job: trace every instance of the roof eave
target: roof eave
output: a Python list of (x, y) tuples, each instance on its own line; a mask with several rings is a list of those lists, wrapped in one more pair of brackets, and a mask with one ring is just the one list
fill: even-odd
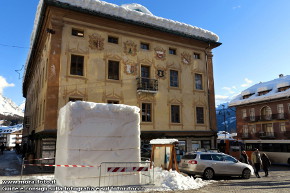
[(176, 35), (188, 38), (191, 38), (200, 41), (206, 42), (207, 44), (211, 44), (211, 48), (215, 48), (221, 45), (222, 43), (201, 37), (196, 36), (183, 33), (177, 31), (171, 30), (165, 28), (152, 25), (145, 23), (129, 20), (127, 20), (123, 18), (110, 15), (98, 12), (85, 9), (65, 3), (54, 0), (43, 0), (43, 5), (40, 12), (40, 17), (38, 25), (35, 34), (35, 36), (33, 44), (31, 48), (31, 53), (29, 57), (27, 65), (26, 72), (24, 75), (23, 84), (22, 89), (23, 95), (26, 99), (27, 93), (27, 87), (26, 89), (28, 79), (28, 75), (30, 74), (29, 70), (32, 60), (31, 62), (33, 54), (34, 56), (36, 46), (39, 38), (41, 29), (42, 29), (44, 16), (47, 8), (49, 6), (53, 6), (57, 7), (64, 8), (74, 11), (93, 15), (96, 16), (102, 17), (119, 21), (135, 25), (137, 25), (149, 28)]

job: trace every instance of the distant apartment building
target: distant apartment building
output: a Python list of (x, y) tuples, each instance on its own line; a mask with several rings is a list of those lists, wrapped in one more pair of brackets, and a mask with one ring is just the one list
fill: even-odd
[(143, 141), (155, 138), (178, 138), (186, 151), (199, 147), (214, 148), (215, 144), (217, 131), (216, 127), (212, 54), (212, 50), (220, 45), (217, 36), (209, 31), (152, 15), (144, 6), (134, 4), (119, 6), (100, 1), (88, 0), (83, 4), (60, 0), (45, 0), (39, 6), (32, 38), (32, 48), (27, 61), (23, 84), (23, 95), (26, 99), (25, 117), (24, 142), (33, 147), (36, 157), (42, 157), (53, 156), (57, 131), (57, 120), (59, 111), (67, 102), (81, 100), (99, 103), (122, 104), (137, 106), (140, 108), (141, 128), (141, 137)]
[(19, 125), (11, 126), (0, 126), (0, 143), (4, 143), (6, 147), (6, 149), (11, 149), (15, 147), (17, 143), (18, 144), (21, 144), (22, 140), (22, 136), (23, 126), (22, 124), (17, 124)]
[(275, 79), (267, 82), (259, 83), (245, 90), (232, 101), (230, 102), (229, 106), (236, 107), (237, 127), (238, 138), (243, 139), (290, 139), (290, 76), (284, 76), (281, 74), (278, 79)]

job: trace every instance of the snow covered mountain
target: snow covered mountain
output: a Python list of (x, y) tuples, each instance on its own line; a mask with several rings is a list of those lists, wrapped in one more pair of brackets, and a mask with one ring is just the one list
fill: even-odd
[(225, 131), (231, 133), (236, 132), (236, 119), (235, 108), (228, 107), (228, 104), (230, 103), (225, 103), (218, 105), (216, 108), (216, 114), (218, 131)]
[(24, 117), (23, 109), (24, 105), (22, 105), (21, 104), (22, 108), (14, 103), (11, 99), (5, 97), (0, 94), (0, 115), (9, 116), (17, 116)]

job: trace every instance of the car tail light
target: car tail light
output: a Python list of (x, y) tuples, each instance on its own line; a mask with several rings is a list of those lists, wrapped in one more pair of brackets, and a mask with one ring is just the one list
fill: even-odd
[(197, 161), (195, 160), (191, 160), (187, 162), (190, 164), (197, 164)]

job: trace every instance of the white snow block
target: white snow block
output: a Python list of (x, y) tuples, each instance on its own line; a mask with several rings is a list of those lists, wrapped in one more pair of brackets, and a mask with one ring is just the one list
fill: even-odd
[[(140, 162), (140, 121), (139, 108), (126, 105), (118, 105), (94, 103), (90, 102), (76, 101), (78, 102), (70, 102), (60, 109), (58, 120), (58, 128), (56, 150), (56, 165), (75, 165), (96, 166), (92, 168), (64, 167), (55, 167), (55, 178), (58, 184), (64, 186), (99, 186), (99, 181), (101, 186), (126, 185), (136, 185), (140, 182), (140, 178), (139, 174), (126, 172), (112, 173), (107, 172), (107, 167), (122, 167), (122, 164), (106, 165), (102, 164), (101, 172), (99, 166), (104, 162)], [(101, 174), (101, 179), (99, 178)]]

